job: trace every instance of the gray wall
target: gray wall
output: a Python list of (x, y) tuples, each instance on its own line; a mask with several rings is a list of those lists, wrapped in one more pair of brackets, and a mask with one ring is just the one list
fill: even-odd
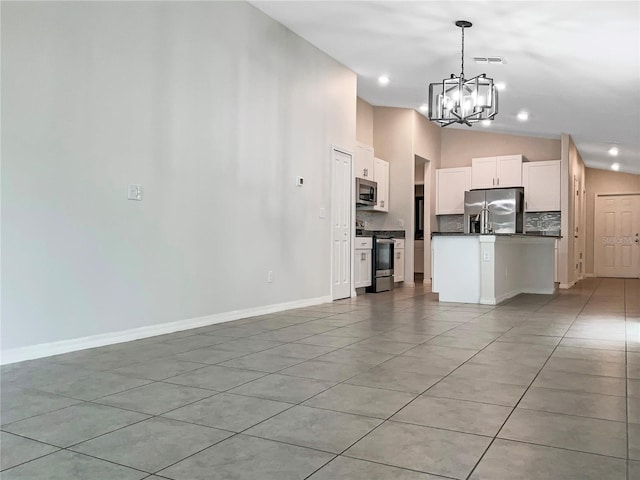
[[(131, 329), (218, 313), (330, 295), (330, 216), (319, 218), (320, 207), (330, 211), (330, 144), (353, 150), (355, 139), (356, 75), (245, 2), (2, 2), (2, 350)], [(145, 194), (142, 203), (126, 200), (128, 183), (142, 183)], [(297, 174), (306, 178), (304, 188), (294, 186)], [(266, 283), (267, 270), (274, 270), (275, 283)]]

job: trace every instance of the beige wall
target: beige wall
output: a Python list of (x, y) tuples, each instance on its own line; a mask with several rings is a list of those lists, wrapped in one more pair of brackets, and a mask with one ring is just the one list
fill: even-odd
[[(562, 237), (558, 243), (558, 278), (561, 288), (569, 288), (580, 278), (579, 265), (582, 260), (584, 273), (585, 242), (584, 203), (584, 197), (585, 167), (581, 157), (570, 135), (562, 133), (561, 175), (561, 229)], [(574, 188), (574, 176), (577, 180), (577, 188)], [(577, 233), (579, 240), (574, 239)], [(577, 201), (578, 209), (574, 208)]]
[(369, 145), (373, 145), (373, 129), (374, 109), (370, 104), (358, 97), (356, 107), (356, 141)]
[(640, 175), (636, 175), (625, 173), (621, 173), (605, 170), (586, 168), (586, 274), (594, 274), (594, 223), (595, 195), (598, 193), (633, 193), (640, 192)]
[(441, 136), (442, 128), (431, 122), (425, 117), (414, 110), (412, 110), (414, 126), (413, 144), (414, 154), (419, 156), (431, 162), (435, 162), (435, 168), (440, 168), (441, 148), (442, 137)]
[(569, 148), (569, 176), (568, 176), (570, 196), (569, 195), (568, 214), (570, 230), (562, 233), (569, 239), (568, 254), (569, 261), (568, 272), (568, 279), (570, 283), (577, 281), (584, 275), (585, 253), (586, 248), (585, 221), (585, 166), (578, 150), (572, 139), (570, 137)]
[(493, 133), (484, 131), (455, 129), (448, 127), (441, 129), (441, 168), (471, 166), (471, 158), (480, 157), (519, 154), (523, 154), (529, 161), (557, 160), (561, 158), (561, 139), (554, 139), (513, 135)]
[(408, 230), (413, 205), (414, 191), (414, 158), (412, 146), (412, 110), (407, 109), (384, 107), (374, 107), (373, 140), (374, 152), (375, 156), (389, 162), (390, 166), (389, 213), (374, 215), (372, 229), (400, 229), (398, 221), (403, 220), (405, 225), (404, 229)]
[[(425, 189), (424, 193), (425, 201), (424, 209), (428, 216), (425, 220), (424, 249), (424, 270), (426, 279), (430, 278), (431, 264), (430, 232), (437, 230), (437, 218), (435, 214), (436, 190), (436, 179), (435, 170), (441, 166), (442, 138), (443, 129), (414, 110), (413, 114), (414, 118), (414, 153), (416, 163), (426, 160), (424, 167), (424, 175)], [(412, 226), (415, 222), (415, 214), (412, 218)], [(413, 233), (415, 227), (413, 226), (411, 232)]]

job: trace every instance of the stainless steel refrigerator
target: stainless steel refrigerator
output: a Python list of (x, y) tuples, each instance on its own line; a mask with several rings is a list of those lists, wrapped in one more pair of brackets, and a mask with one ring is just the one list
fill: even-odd
[(523, 233), (523, 227), (524, 187), (488, 189), (478, 189), (465, 192), (464, 213), (464, 233), (492, 234), (509, 233)]

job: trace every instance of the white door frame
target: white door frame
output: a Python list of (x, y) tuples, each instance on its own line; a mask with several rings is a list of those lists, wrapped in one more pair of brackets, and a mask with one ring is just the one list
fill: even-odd
[[(330, 173), (331, 183), (329, 192), (333, 193), (333, 184), (334, 152), (339, 152), (351, 157), (351, 168), (350, 177), (352, 182), (350, 200), (350, 224), (349, 229), (350, 247), (349, 254), (350, 276), (350, 282), (351, 298), (356, 296), (354, 284), (354, 278), (353, 274), (355, 266), (354, 263), (353, 246), (355, 241), (355, 228), (354, 224), (355, 214), (355, 205), (353, 192), (354, 186), (354, 153), (350, 150), (331, 144), (330, 159), (331, 164)], [(330, 289), (330, 295), (333, 300), (333, 262), (334, 249), (333, 244), (333, 226), (331, 226), (330, 237), (330, 273), (329, 277)], [(335, 205), (331, 197), (331, 204), (330, 219), (333, 219)]]
[(597, 250), (596, 245), (597, 237), (596, 233), (597, 207), (597, 203), (598, 197), (615, 196), (621, 196), (640, 195), (640, 190), (635, 192), (599, 192), (595, 193), (594, 198), (593, 221), (593, 273), (594, 277), (597, 277), (596, 267), (597, 261), (596, 263)]

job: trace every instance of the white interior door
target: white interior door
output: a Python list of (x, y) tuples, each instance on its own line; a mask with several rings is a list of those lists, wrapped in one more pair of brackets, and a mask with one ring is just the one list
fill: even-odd
[(596, 195), (595, 209), (594, 254), (595, 275), (599, 277), (611, 277), (634, 278), (640, 277), (640, 194), (634, 195)]
[(582, 258), (581, 260), (580, 237), (582, 234), (579, 227), (581, 218), (580, 211), (581, 200), (580, 195), (580, 183), (578, 178), (574, 174), (574, 186), (573, 190), (574, 196), (574, 252), (575, 280), (579, 280), (581, 275), (581, 266)]
[(332, 263), (332, 296), (333, 300), (351, 297), (351, 237), (352, 185), (353, 181), (352, 170), (352, 155), (333, 148), (332, 153)]

